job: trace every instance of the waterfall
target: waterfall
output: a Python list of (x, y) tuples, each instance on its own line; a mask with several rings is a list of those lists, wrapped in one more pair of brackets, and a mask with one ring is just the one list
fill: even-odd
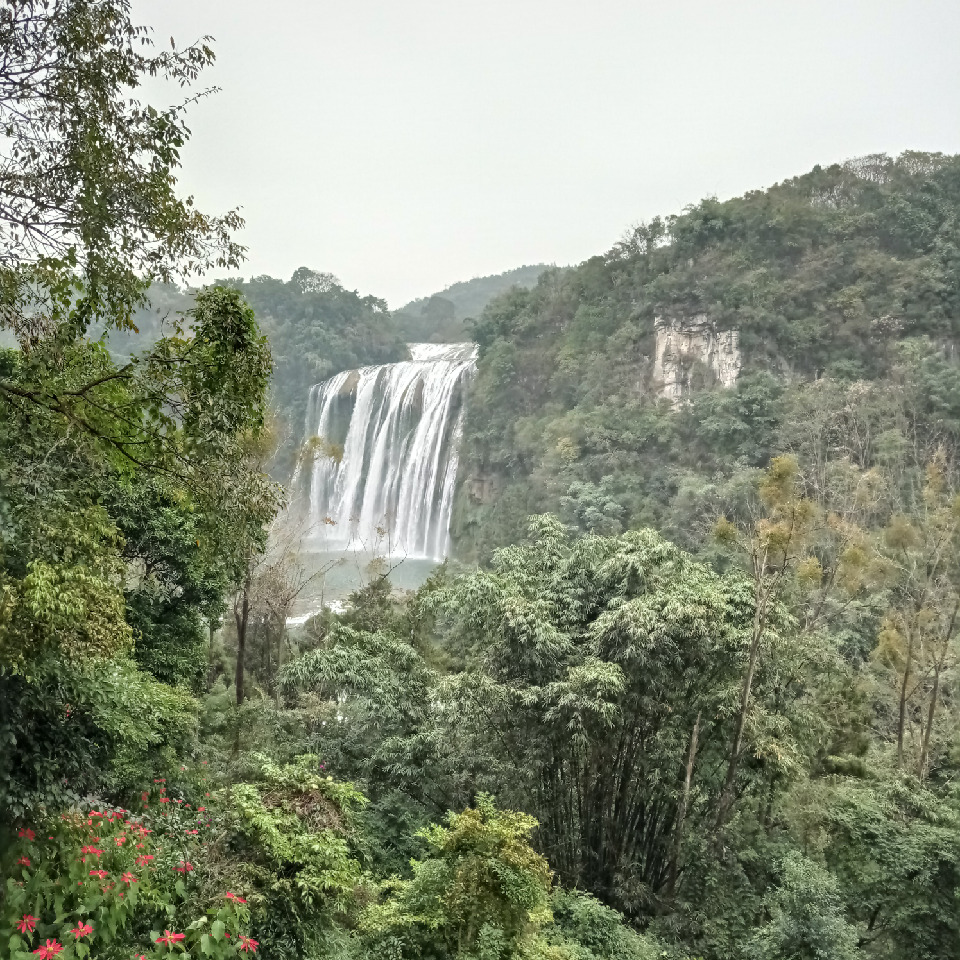
[(457, 451), (462, 428), (464, 386), (475, 370), (476, 351), (473, 344), (409, 344), (412, 360), (343, 372), (312, 388), (308, 404), (304, 448), (294, 481), (305, 502), (311, 539), (324, 550), (366, 549), (389, 555), (442, 559), (448, 552), (448, 534), (457, 470)]

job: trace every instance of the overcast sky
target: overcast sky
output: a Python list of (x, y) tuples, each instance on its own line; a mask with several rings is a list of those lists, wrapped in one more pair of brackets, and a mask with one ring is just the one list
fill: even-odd
[(288, 277), (301, 264), (335, 273), (348, 288), (385, 297), (392, 307), (465, 279), (535, 262), (575, 263), (609, 248), (631, 224), (711, 195), (727, 198), (850, 156), (912, 149), (960, 153), (960, 1), (949, 0), (313, 0), (133, 0), (135, 17), (183, 43), (211, 33), (218, 60), (208, 79), (223, 91), (191, 110), (193, 138), (184, 158), (183, 186), (210, 213), (240, 204), (248, 225), (240, 238), (250, 249), (242, 274)]

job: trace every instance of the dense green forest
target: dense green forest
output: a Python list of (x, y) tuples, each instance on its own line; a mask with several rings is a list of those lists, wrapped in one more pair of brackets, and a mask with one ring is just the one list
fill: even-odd
[[(642, 225), (612, 250), (568, 272), (544, 274), (533, 291), (515, 290), (490, 306), (473, 332), (482, 353), (464, 443), (466, 457), (455, 533), (460, 556), (480, 556), (510, 541), (526, 515), (550, 510), (585, 531), (612, 532), (649, 524), (688, 548), (698, 544), (697, 519), (718, 508), (743, 471), (764, 466), (777, 452), (823, 457), (869, 469), (891, 454), (888, 444), (913, 445), (912, 457), (922, 461), (943, 443), (951, 451), (956, 429), (955, 358), (960, 326), (960, 160), (937, 155), (906, 154), (896, 160), (878, 156), (814, 171), (793, 180), (722, 203), (709, 198), (680, 215)], [(690, 395), (680, 407), (664, 399), (656, 371), (657, 327), (737, 332), (741, 369), (733, 389), (717, 389), (706, 358), (693, 352), (675, 360)], [(866, 439), (848, 419), (855, 413), (869, 425)], [(820, 437), (811, 434), (810, 418), (822, 421)]]
[(380, 300), (349, 292), (321, 272), (195, 286), (198, 277), (240, 270), (239, 214), (205, 215), (176, 188), (186, 114), (139, 103), (141, 80), (158, 75), (190, 89), (214, 59), (208, 44), (155, 48), (123, 0), (7, 0), (0, 21), (0, 116), (5, 134), (0, 202), (0, 432), (0, 955), (16, 960), (261, 956), (270, 960), (943, 960), (960, 955), (960, 814), (957, 683), (960, 600), (960, 363), (960, 158), (923, 154), (866, 158), (641, 226), (611, 251), (571, 270), (546, 270), (531, 289), (512, 281), (470, 328), (481, 350), (463, 433), (454, 559), (412, 594), (395, 592), (382, 563), (339, 613), (327, 609), (291, 630), (290, 605), (310, 576), (284, 516), (285, 491), (266, 472), (303, 417), (304, 385), (341, 368), (404, 356), (403, 332)]
[[(282, 482), (288, 482), (303, 434), (309, 388), (341, 370), (405, 359), (408, 353), (401, 333), (382, 300), (347, 290), (332, 276), (301, 266), (287, 282), (267, 276), (223, 279), (220, 284), (239, 291), (256, 313), (258, 325), (269, 343), (274, 368), (268, 396), (274, 451), (268, 465), (271, 475)], [(133, 314), (133, 327), (116, 331), (102, 322), (91, 330), (91, 335), (101, 333), (110, 352), (120, 361), (148, 349), (178, 322), (188, 324), (197, 291), (171, 284), (152, 284), (146, 301)]]

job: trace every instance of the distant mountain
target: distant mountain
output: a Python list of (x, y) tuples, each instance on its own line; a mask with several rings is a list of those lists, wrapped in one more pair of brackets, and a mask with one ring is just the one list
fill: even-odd
[(468, 320), (478, 318), (487, 304), (503, 293), (513, 288), (530, 289), (536, 286), (539, 277), (547, 270), (556, 268), (546, 264), (523, 265), (503, 273), (458, 282), (431, 296), (414, 300), (392, 313), (402, 335), (409, 341), (434, 342), (451, 342), (470, 339)]

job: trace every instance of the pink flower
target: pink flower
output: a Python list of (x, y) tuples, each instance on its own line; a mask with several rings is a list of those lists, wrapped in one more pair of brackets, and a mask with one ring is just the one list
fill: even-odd
[(17, 865), (28, 866), (32, 865), (30, 859), (22, 855), (17, 861)]
[(195, 870), (192, 864), (185, 861), (180, 861), (180, 866), (174, 868), (176, 872), (186, 873)]
[(142, 854), (136, 858), (135, 865), (140, 866), (146, 865), (150, 861), (154, 859), (153, 855)]
[(258, 941), (246, 936), (240, 936), (239, 950), (245, 952), (255, 953), (256, 949), (259, 944)]
[(29, 841), (33, 841), (35, 838), (35, 834), (31, 829), (27, 828), (21, 828), (18, 832), (18, 837), (25, 838)]
[(238, 896), (231, 892), (226, 892), (225, 897), (230, 900), (240, 903), (246, 904), (248, 902), (243, 898)]
[(136, 877), (130, 871), (126, 871), (122, 876), (121, 880), (129, 885), (133, 883), (138, 882)]
[(92, 846), (83, 846), (81, 852), (86, 855), (91, 853), (95, 855), (99, 858), (103, 851), (102, 850)]
[(40, 960), (47, 960), (54, 957), (63, 950), (63, 946), (58, 941), (48, 939), (45, 945), (34, 950), (33, 953), (39, 956)]
[(100, 879), (103, 879), (108, 876), (108, 872), (104, 870), (101, 869), (97, 870), (91, 870), (89, 873), (90, 876), (97, 877)]
[(71, 929), (70, 933), (73, 933), (76, 939), (86, 936), (93, 932), (93, 927), (90, 925), (82, 922), (76, 927)]
[(26, 933), (33, 932), (39, 919), (29, 914), (25, 914), (20, 921), (18, 921), (16, 925), (18, 930), (22, 933)]

